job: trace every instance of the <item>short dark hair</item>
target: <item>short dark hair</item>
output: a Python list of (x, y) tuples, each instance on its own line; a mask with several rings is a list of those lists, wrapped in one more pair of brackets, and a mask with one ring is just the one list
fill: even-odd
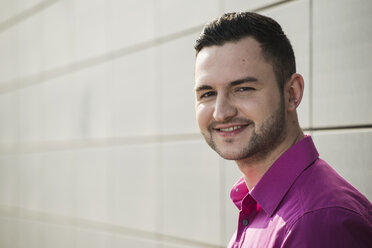
[(278, 23), (274, 20), (268, 17), (252, 12), (242, 12), (238, 13), (234, 12), (224, 14), (220, 17), (205, 25), (194, 47), (197, 55), (204, 47), (216, 45), (221, 46), (228, 42), (235, 42), (243, 38), (251, 36), (259, 42), (261, 47), (263, 56), (272, 66), (278, 83), (279, 89), (283, 90), (285, 84), (296, 70), (296, 66), (294, 52), (289, 40)]

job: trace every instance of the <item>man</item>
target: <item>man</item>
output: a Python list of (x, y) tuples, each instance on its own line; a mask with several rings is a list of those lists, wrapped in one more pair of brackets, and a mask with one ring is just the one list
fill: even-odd
[(206, 141), (222, 158), (235, 160), (243, 176), (234, 186), (231, 192), (231, 198), (239, 210), (239, 218), (237, 230), (233, 236), (228, 247), (372, 247), (372, 207), (370, 202), (359, 192), (334, 171), (326, 162), (319, 158), (311, 137), (303, 134), (298, 122), (296, 110), (302, 99), (304, 87), (304, 81), (301, 75), (296, 73), (294, 53), (290, 43), (278, 23), (271, 19), (255, 13), (246, 12), (225, 14), (205, 26), (195, 46), (197, 54), (195, 68), (196, 115), (199, 127)]

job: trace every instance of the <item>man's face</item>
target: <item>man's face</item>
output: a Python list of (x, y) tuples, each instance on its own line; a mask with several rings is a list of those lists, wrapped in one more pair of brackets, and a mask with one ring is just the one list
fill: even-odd
[(263, 58), (259, 44), (254, 38), (248, 37), (235, 42), (229, 42), (221, 46), (204, 47), (197, 55), (195, 68), (196, 114), (199, 127), (207, 143), (221, 156), (226, 159), (239, 160), (250, 158), (264, 158), (282, 141), (286, 134), (286, 115), (283, 98), (279, 91), (272, 65)]

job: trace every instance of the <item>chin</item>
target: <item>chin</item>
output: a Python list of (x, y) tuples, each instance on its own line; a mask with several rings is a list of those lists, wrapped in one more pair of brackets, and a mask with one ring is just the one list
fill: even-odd
[(216, 150), (217, 153), (223, 158), (227, 160), (240, 160), (244, 158), (244, 156), (239, 152), (228, 151), (224, 151)]

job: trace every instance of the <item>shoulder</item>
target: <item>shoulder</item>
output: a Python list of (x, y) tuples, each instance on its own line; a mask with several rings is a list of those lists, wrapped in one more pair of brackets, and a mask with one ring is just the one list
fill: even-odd
[(372, 247), (372, 206), (368, 199), (344, 179), (323, 160), (319, 159), (299, 176), (292, 186), (284, 200), (280, 211), (282, 216), (286, 216), (286, 230), (285, 247)]
[(371, 218), (367, 219), (359, 213), (343, 207), (327, 207), (305, 213), (291, 224), (287, 226), (286, 236), (282, 247), (342, 247), (372, 247), (372, 229)]
[(313, 212), (317, 210), (326, 209), (333, 210), (342, 209), (357, 213), (365, 218), (371, 219), (372, 215), (372, 206), (368, 199), (334, 170), (331, 166), (322, 159), (318, 159), (314, 164), (304, 171), (295, 183), (289, 193), (300, 202), (302, 210), (302, 214), (305, 214), (309, 212)]

